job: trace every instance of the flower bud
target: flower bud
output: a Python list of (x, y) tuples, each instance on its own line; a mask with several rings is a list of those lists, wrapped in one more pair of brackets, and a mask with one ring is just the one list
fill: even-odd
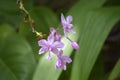
[(51, 35), (52, 33), (54, 35), (56, 31), (54, 28), (50, 28)]
[(57, 41), (60, 41), (61, 39), (61, 34), (58, 33), (57, 32), (55, 36)]
[(72, 43), (72, 47), (77, 50), (81, 49), (80, 48), (78, 44), (77, 43), (73, 41)]

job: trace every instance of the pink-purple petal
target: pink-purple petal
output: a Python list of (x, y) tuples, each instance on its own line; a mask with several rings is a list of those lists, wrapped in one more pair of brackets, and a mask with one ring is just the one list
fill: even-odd
[(52, 59), (52, 57), (50, 53), (49, 53), (46, 58), (50, 60)]
[(59, 52), (57, 48), (53, 48), (51, 51), (56, 54), (58, 54), (58, 52)]
[(76, 32), (72, 29), (68, 30), (69, 32), (75, 34)]
[(64, 46), (65, 45), (61, 42), (57, 41), (53, 43), (52, 47), (55, 48), (63, 48)]
[(63, 53), (63, 50), (60, 50), (57, 55), (59, 57), (61, 57)]
[(72, 43), (72, 47), (77, 50), (81, 49), (80, 48), (78, 44), (77, 43), (73, 41)]
[(58, 33), (57, 32), (55, 36), (57, 41), (60, 41), (61, 39), (61, 34)]
[(62, 23), (66, 23), (66, 22), (65, 18), (63, 14), (61, 14), (61, 21)]
[(38, 45), (43, 47), (48, 45), (47, 41), (44, 39), (38, 41)]
[(72, 21), (72, 16), (67, 16), (66, 21), (68, 22), (66, 23), (71, 23)]
[(53, 44), (54, 40), (54, 35), (52, 34), (51, 33), (48, 37), (48, 44), (51, 44), (49, 45)]
[(62, 23), (63, 30), (64, 29), (68, 28), (67, 27), (67, 24), (66, 23)]
[(72, 62), (71, 58), (70, 58), (67, 56), (62, 56), (61, 58), (64, 62), (71, 63)]
[(73, 28), (73, 24), (66, 24), (67, 28), (66, 26), (66, 29), (72, 29)]
[(56, 31), (54, 28), (50, 28), (51, 35), (52, 33), (54, 35)]
[(39, 54), (41, 54), (45, 53), (48, 49), (46, 47), (42, 47), (39, 51)]
[(66, 65), (59, 57), (58, 60), (56, 62), (55, 66), (58, 70), (59, 68), (62, 69), (66, 70)]
[(55, 65), (56, 65), (56, 68), (60, 68), (62, 64), (62, 63), (61, 59), (58, 58)]
[(64, 64), (63, 67), (64, 70), (66, 70), (66, 64)]

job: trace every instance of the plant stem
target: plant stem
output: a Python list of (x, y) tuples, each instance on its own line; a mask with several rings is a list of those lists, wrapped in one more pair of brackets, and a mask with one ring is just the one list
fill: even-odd
[(18, 4), (20, 10), (25, 14), (25, 18), (24, 18), (26, 22), (29, 22), (31, 30), (31, 32), (35, 33), (36, 35), (36, 37), (37, 35), (39, 39), (46, 38), (46, 34), (41, 33), (43, 32), (38, 32), (35, 30), (33, 24), (34, 26), (34, 21), (31, 17), (29, 13), (25, 8), (22, 2), (22, 0), (17, 0), (17, 4)]
[(25, 14), (25, 20), (27, 20), (29, 22), (31, 29), (32, 32), (35, 33), (35, 30), (33, 26), (34, 23), (29, 13), (24, 7), (23, 2), (22, 4), (22, 0), (17, 0), (17, 4), (19, 5), (19, 9)]

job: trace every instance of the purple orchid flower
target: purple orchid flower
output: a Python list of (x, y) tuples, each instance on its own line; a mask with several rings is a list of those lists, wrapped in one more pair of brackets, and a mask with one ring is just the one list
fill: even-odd
[(61, 14), (61, 20), (64, 31), (65, 36), (67, 37), (68, 33), (68, 32), (75, 33), (76, 33), (73, 29), (73, 24), (71, 24), (72, 20), (72, 16), (67, 16), (66, 20), (63, 14)]
[(52, 52), (56, 54), (58, 53), (58, 48), (63, 48), (64, 46), (64, 44), (63, 43), (58, 41), (54, 41), (54, 36), (55, 35), (51, 34), (49, 35), (47, 40), (43, 39), (38, 41), (39, 46), (41, 46), (41, 49), (39, 50), (39, 54), (46, 53), (44, 52), (49, 52), (49, 56), (48, 54), (47, 58), (50, 59), (52, 58), (50, 54), (50, 52)]
[(70, 58), (67, 56), (62, 56), (63, 51), (61, 50), (60, 50), (57, 55), (58, 58), (56, 62), (55, 66), (57, 69), (60, 68), (66, 70), (66, 63), (71, 63), (72, 62), (71, 58)]

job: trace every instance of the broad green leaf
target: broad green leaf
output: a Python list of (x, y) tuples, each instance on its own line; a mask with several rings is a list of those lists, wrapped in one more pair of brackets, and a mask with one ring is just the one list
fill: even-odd
[(35, 60), (33, 54), (32, 56), (32, 51), (30, 47), (26, 41), (18, 36), (12, 36), (8, 37), (4, 39), (1, 39), (0, 37), (0, 66), (1, 64), (0, 69), (0, 79), (3, 80), (31, 80), (33, 70), (35, 67)]
[[(74, 58), (73, 67), (71, 75), (71, 80), (88, 80), (90, 73), (100, 52), (100, 50), (105, 40), (111, 29), (115, 24), (116, 23), (117, 23), (120, 18), (120, 10), (119, 12), (120, 7), (115, 7), (111, 8), (100, 8), (92, 9), (83, 14), (77, 13), (76, 14), (74, 13), (77, 18), (78, 17), (78, 18), (78, 22), (75, 23), (79, 25), (77, 26), (80, 26), (80, 31), (79, 29), (80, 35), (80, 39), (79, 43), (81, 47), (81, 50), (77, 52), (76, 53), (75, 57)], [(78, 16), (80, 16), (79, 18)]]
[(8, 35), (12, 35), (15, 34), (15, 31), (10, 25), (6, 24), (1, 24), (0, 27), (0, 38), (4, 38), (8, 36)]
[(119, 59), (116, 64), (109, 76), (108, 80), (119, 80), (117, 78), (119, 77), (120, 80), (119, 74), (120, 76), (120, 59)]
[[(98, 57), (92, 70), (90, 76), (88, 80), (107, 80), (105, 79), (104, 78), (104, 69), (103, 56), (100, 54)], [(96, 75), (96, 73), (97, 73), (97, 74)]]
[(0, 30), (1, 34), (2, 33), (0, 36), (0, 79), (3, 80), (31, 80), (33, 73), (34, 67), (35, 69), (36, 63), (34, 57), (32, 53), (32, 50), (30, 46), (26, 41), (25, 39), (18, 35), (12, 35), (13, 32), (15, 34), (13, 29), (9, 27), (4, 26), (3, 28), (1, 25)]

